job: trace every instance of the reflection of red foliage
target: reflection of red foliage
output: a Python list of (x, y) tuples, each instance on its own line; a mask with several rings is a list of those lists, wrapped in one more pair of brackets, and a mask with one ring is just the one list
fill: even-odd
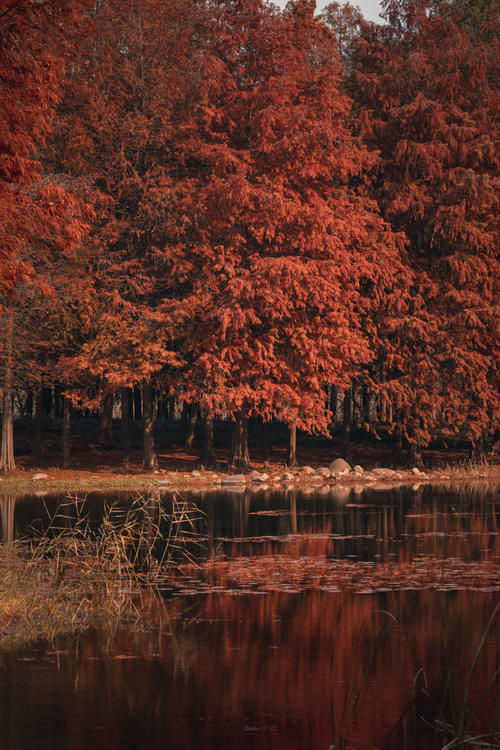
[[(412, 703), (415, 675), (423, 667), (430, 699), (423, 698), (423, 674), (416, 682), (418, 722), (422, 714), (430, 722), (436, 720), (448, 673), (456, 707), (460, 704), (472, 661), (494, 603), (492, 595), (467, 592), (446, 595), (433, 592), (387, 594), (375, 596), (343, 596), (311, 591), (293, 596), (274, 591), (266, 595), (229, 596), (216, 593), (192, 599), (178, 598), (151, 610), (151, 629), (118, 632), (112, 651), (93, 637), (82, 639), (74, 665), (69, 654), (59, 657), (64, 668), (50, 670), (47, 661), (40, 675), (31, 665), (16, 664), (17, 674), (10, 687), (9, 706), (21, 705), (23, 726), (33, 720), (42, 695), (45, 720), (53, 702), (64, 747), (80, 747), (74, 738), (82, 737), (90, 714), (101, 730), (93, 736), (93, 747), (140, 747), (149, 738), (168, 743), (168, 748), (254, 748), (256, 742), (267, 750), (325, 749), (338, 740), (345, 696), (358, 686), (370, 666), (350, 731), (349, 747), (383, 747), (387, 750), (400, 750), (404, 745), (400, 720)], [(470, 709), (477, 718), (477, 729), (491, 728), (494, 714), (494, 689), (481, 695), (496, 668), (500, 631), (492, 627), (472, 679)], [(432, 747), (432, 737), (426, 745), (424, 731), (412, 748)], [(388, 627), (388, 634), (374, 647), (378, 627)], [(411, 740), (412, 712), (406, 713), (408, 735)], [(443, 718), (450, 719), (449, 705), (445, 706)]]
[[(189, 577), (189, 589), (208, 591), (213, 587), (267, 590), (312, 589), (336, 590), (360, 592), (407, 588), (461, 589), (500, 588), (500, 537), (496, 529), (494, 516), (431, 512), (406, 515), (398, 534), (390, 509), (383, 508), (365, 523), (357, 525), (358, 534), (338, 534), (334, 519), (320, 520), (319, 527), (313, 517), (306, 522), (310, 533), (292, 534), (282, 537), (247, 537), (231, 543), (229, 559), (218, 557), (211, 559), (199, 568), (191, 565), (180, 566), (173, 574), (174, 584), (185, 590), (184, 577)], [(339, 559), (339, 543), (367, 540), (376, 541), (381, 558), (377, 562), (352, 559)], [(397, 556), (389, 554), (391, 538), (399, 535), (406, 542), (399, 547)], [(252, 551), (247, 557), (241, 554), (242, 541)], [(356, 523), (346, 524), (347, 528), (356, 532)]]

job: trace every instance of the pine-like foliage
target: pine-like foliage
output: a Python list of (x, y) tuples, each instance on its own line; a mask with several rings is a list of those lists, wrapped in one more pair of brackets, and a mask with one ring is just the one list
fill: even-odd
[(435, 428), (454, 433), (463, 429), (473, 442), (492, 426), (498, 411), (498, 296), (499, 198), (500, 192), (498, 142), (498, 12), (486, 12), (472, 23), (463, 3), (386, 3), (387, 26), (365, 25), (356, 53), (353, 92), (361, 109), (360, 122), (366, 144), (381, 153), (374, 193), (383, 212), (395, 231), (404, 232), (408, 240), (408, 264), (415, 276), (406, 323), (388, 338), (386, 365), (400, 418), (407, 430), (427, 439)]
[(188, 395), (214, 411), (277, 418), (309, 430), (328, 430), (325, 390), (327, 383), (345, 387), (360, 365), (371, 357), (370, 344), (361, 328), (363, 283), (368, 279), (391, 282), (399, 259), (396, 243), (363, 190), (364, 173), (371, 167), (371, 157), (349, 130), (350, 100), (340, 89), (341, 77), (336, 41), (328, 29), (313, 18), (311, 3), (290, 3), (285, 15), (259, 0), (211, 3), (207, 11), (205, 52), (200, 65), (201, 82), (196, 134), (191, 141), (193, 172), (186, 195), (186, 224), (177, 246), (171, 249), (171, 273), (178, 288), (184, 283), (185, 291), (173, 307), (185, 330), (182, 384)]

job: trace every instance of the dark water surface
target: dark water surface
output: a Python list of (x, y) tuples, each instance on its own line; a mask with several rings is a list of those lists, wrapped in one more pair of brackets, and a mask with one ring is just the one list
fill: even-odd
[[(465, 742), (455, 747), (500, 747), (491, 732), (499, 732), (500, 615), (489, 621), (500, 598), (500, 504), (498, 487), (485, 485), (454, 487), (421, 487), (368, 491), (343, 490), (325, 494), (265, 491), (237, 494), (216, 492), (185, 496), (199, 510), (193, 513), (197, 544), (188, 543), (197, 565), (182, 563), (165, 587), (165, 605), (153, 609), (145, 627), (121, 629), (112, 637), (101, 631), (0, 655), (0, 746), (1, 750), (121, 748), (323, 750), (334, 748), (385, 748), (389, 750), (442, 748), (463, 730)], [(0, 498), (4, 538), (26, 534), (31, 523), (44, 527), (60, 505), (61, 497)], [(80, 509), (97, 525), (102, 512), (103, 495), (93, 494)], [(173, 501), (170, 496), (152, 494), (147, 505), (152, 516)], [(105, 499), (125, 507), (130, 498), (120, 495)], [(67, 504), (61, 515), (70, 524)]]

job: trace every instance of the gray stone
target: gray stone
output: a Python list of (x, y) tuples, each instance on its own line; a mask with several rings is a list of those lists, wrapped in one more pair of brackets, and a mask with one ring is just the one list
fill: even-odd
[(389, 478), (396, 477), (397, 473), (397, 472), (391, 469), (387, 468), (374, 468), (376, 469), (372, 469), (372, 474), (379, 478), (381, 477), (385, 478)]
[(411, 473), (415, 475), (419, 475), (421, 473), (419, 469), (416, 467), (415, 467), (411, 469)]
[(315, 476), (320, 476), (326, 478), (330, 478), (331, 474), (330, 470), (326, 467), (319, 467), (315, 472)]
[(317, 485), (318, 484), (322, 484), (324, 480), (323, 476), (319, 474), (313, 474), (315, 475), (310, 475), (307, 480), (308, 483)]
[(35, 473), (31, 478), (33, 480), (37, 480), (35, 481), (49, 479), (49, 475), (45, 474), (46, 473), (37, 472), (39, 473)]
[(246, 476), (243, 474), (235, 474), (233, 475), (229, 475), (222, 478), (222, 486), (231, 485), (241, 485), (246, 484), (247, 480)]
[(351, 471), (351, 467), (349, 463), (342, 458), (337, 458), (329, 465), (329, 469), (331, 476), (337, 476)]
[(294, 475), (290, 472), (284, 472), (281, 477), (281, 481), (288, 482), (290, 482), (294, 480)]
[(201, 472), (197, 470), (193, 470), (191, 473), (191, 475), (193, 478), (197, 478), (201, 477)]
[(314, 469), (310, 466), (305, 466), (301, 468), (302, 473), (303, 473), (307, 475), (314, 474)]
[(255, 483), (264, 483), (268, 481), (270, 476), (266, 473), (258, 474), (260, 473), (256, 473), (251, 476), (251, 481)]
[(356, 465), (355, 467), (354, 465), (353, 471), (355, 474), (360, 475), (364, 474), (364, 470), (360, 465)]

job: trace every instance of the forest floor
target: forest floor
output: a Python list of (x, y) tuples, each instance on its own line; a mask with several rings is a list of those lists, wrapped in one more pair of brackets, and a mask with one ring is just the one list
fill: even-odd
[[(157, 447), (159, 470), (154, 472), (142, 470), (142, 454), (138, 444), (131, 452), (128, 461), (124, 461), (122, 453), (118, 448), (104, 448), (87, 440), (88, 436), (75, 436), (72, 445), (72, 468), (66, 469), (60, 468), (61, 454), (58, 436), (50, 434), (45, 442), (45, 458), (34, 457), (30, 451), (29, 435), (22, 434), (17, 446), (16, 470), (0, 477), (0, 493), (33, 492), (36, 487), (45, 491), (69, 491), (98, 489), (151, 490), (162, 484), (173, 489), (214, 489), (227, 482), (227, 476), (239, 472), (228, 467), (228, 446), (224, 445), (216, 448), (217, 462), (215, 471), (201, 468), (198, 450), (188, 452), (174, 443), (166, 447)], [(298, 466), (292, 469), (286, 467), (286, 444), (274, 445), (270, 457), (265, 458), (259, 444), (251, 445), (251, 466), (244, 472), (249, 486), (335, 484), (352, 485), (463, 481), (486, 480), (500, 482), (500, 456), (490, 455), (485, 463), (471, 463), (466, 449), (432, 448), (423, 451), (424, 469), (419, 473), (404, 465), (404, 457), (399, 455), (394, 446), (383, 441), (361, 440), (352, 442), (350, 465), (360, 465), (365, 472), (344, 474), (335, 478), (322, 477), (310, 470), (328, 466), (335, 458), (343, 457), (342, 446), (334, 441), (304, 440), (297, 448)], [(285, 472), (291, 475), (283, 479)]]

